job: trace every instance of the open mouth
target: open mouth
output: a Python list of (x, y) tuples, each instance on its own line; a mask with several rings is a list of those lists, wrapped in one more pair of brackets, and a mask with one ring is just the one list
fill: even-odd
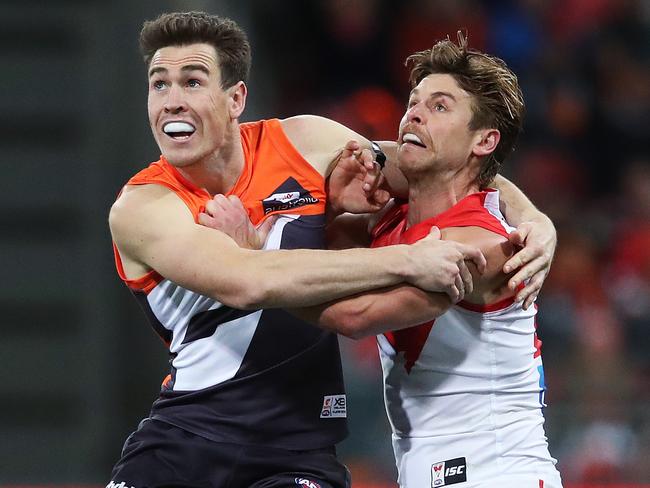
[(419, 147), (426, 148), (426, 146), (421, 140), (418, 136), (412, 133), (405, 133), (402, 138), (402, 142), (411, 144), (415, 145)]
[(184, 122), (174, 121), (176, 122), (169, 122), (164, 125), (163, 128), (164, 133), (175, 140), (185, 140), (190, 138), (195, 131), (195, 127), (188, 123)]

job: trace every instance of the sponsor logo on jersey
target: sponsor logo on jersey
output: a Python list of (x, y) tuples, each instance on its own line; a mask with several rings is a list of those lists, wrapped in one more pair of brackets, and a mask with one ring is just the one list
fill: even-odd
[(346, 402), (346, 395), (345, 394), (341, 395), (330, 395), (324, 397), (323, 406), (321, 411), (320, 418), (343, 418), (347, 417)]
[(437, 462), (431, 465), (431, 487), (434, 488), (465, 482), (467, 480), (466, 475), (466, 459), (463, 457), (445, 461)]
[(303, 478), (295, 478), (295, 481), (296, 485), (302, 486), (308, 488), (321, 488), (321, 485), (313, 481)]
[(110, 481), (106, 488), (135, 488), (135, 487), (128, 485), (124, 482), (117, 483), (113, 481)]
[(311, 204), (319, 203), (319, 199), (314, 197), (297, 182), (294, 178), (290, 177), (275, 190), (273, 194), (262, 200), (263, 209), (265, 214), (277, 211), (287, 210)]

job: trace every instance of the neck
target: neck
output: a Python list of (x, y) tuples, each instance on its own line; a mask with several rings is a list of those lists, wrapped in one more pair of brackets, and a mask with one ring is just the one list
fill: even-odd
[(429, 173), (425, 175), (417, 175), (407, 176), (409, 183), (409, 198), (408, 225), (410, 226), (439, 214), (447, 210), (467, 196), (480, 190), (473, 174), (469, 175), (467, 169), (465, 168), (457, 172), (444, 174), (435, 173)]
[(221, 145), (215, 152), (190, 165), (177, 168), (181, 174), (195, 185), (208, 191), (209, 195), (224, 194), (231, 190), (239, 178), (244, 168), (244, 155), (238, 123), (234, 124), (232, 129), (225, 135)]

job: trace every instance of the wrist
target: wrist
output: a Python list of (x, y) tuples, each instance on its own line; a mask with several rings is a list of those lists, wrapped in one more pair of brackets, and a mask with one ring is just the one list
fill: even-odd
[(405, 282), (412, 283), (416, 279), (418, 266), (414, 254), (414, 250), (413, 246), (401, 244), (397, 245), (391, 246), (395, 253), (396, 259), (395, 258), (396, 264), (392, 268), (396, 273), (400, 282)]
[(551, 219), (545, 214), (537, 210), (536, 210), (530, 214), (526, 220), (545, 227), (554, 231), (555, 231), (555, 227)]

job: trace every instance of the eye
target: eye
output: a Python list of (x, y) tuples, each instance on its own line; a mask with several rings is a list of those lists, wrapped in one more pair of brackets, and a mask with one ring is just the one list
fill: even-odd
[(187, 85), (191, 88), (196, 88), (200, 86), (201, 86), (201, 84), (199, 80), (195, 79), (190, 79), (189, 81), (188, 79)]
[(409, 109), (416, 105), (417, 103), (417, 101), (415, 100), (410, 100), (408, 103), (407, 108)]
[(161, 80), (156, 80), (152, 82), (152, 86), (154, 90), (159, 91), (165, 88), (165, 82)]
[(445, 106), (441, 103), (436, 103), (434, 106), (434, 110), (439, 112), (443, 112), (447, 110)]

